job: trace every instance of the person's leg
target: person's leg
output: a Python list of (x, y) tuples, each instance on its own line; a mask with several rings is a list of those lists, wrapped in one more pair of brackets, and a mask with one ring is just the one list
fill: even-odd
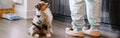
[(85, 4), (84, 0), (70, 0), (70, 7), (71, 13), (72, 23), (71, 23), (74, 30), (77, 31), (82, 31), (78, 29), (80, 28), (81, 29), (85, 23), (84, 21), (85, 9)]
[[(100, 35), (99, 31), (98, 27), (99, 29), (100, 21), (100, 0), (85, 0), (86, 2), (86, 7), (88, 20), (91, 26), (89, 30), (86, 30), (90, 32), (87, 32), (85, 30), (85, 33), (91, 35), (95, 36), (99, 36)], [(97, 30), (97, 31), (96, 32), (96, 30)]]
[[(85, 24), (84, 20), (85, 10), (85, 1), (83, 0), (69, 0), (70, 8), (71, 12), (72, 24), (73, 31), (69, 30), (71, 28), (67, 28), (66, 31), (66, 33), (70, 35), (76, 36), (80, 36), (84, 34), (82, 33), (81, 33), (83, 25)], [(78, 33), (77, 34), (77, 32), (78, 32)], [(70, 34), (70, 33), (71, 33), (72, 34)]]

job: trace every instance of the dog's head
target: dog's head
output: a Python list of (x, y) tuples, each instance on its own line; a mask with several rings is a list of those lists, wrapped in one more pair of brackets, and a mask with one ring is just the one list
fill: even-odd
[(48, 8), (49, 5), (47, 5), (49, 4), (42, 1), (40, 1), (36, 6), (35, 4), (35, 9), (36, 7), (39, 11), (43, 11), (47, 8)]

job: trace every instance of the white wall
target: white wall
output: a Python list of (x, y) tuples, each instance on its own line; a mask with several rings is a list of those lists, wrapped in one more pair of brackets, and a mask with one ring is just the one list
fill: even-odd
[(40, 1), (38, 0), (27, 0), (27, 19), (31, 19), (36, 15), (35, 11), (35, 7), (34, 6)]
[(32, 19), (35, 15), (35, 7), (34, 9), (35, 4), (36, 4), (40, 1), (38, 0), (22, 0), (24, 1), (23, 4), (24, 5), (16, 5), (15, 8), (15, 13), (21, 17), (25, 19)]
[(27, 12), (26, 14), (27, 10), (27, 0), (23, 0), (23, 4), (19, 5), (15, 5), (15, 13), (19, 16), (26, 19), (27, 17), (26, 16)]
[(0, 9), (11, 8), (12, 8), (12, 1), (10, 0), (0, 0)]

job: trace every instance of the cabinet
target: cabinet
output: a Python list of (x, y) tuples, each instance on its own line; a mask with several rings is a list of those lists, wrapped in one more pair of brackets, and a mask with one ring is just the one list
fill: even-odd
[(50, 7), (52, 11), (54, 14), (58, 14), (68, 16), (70, 16), (70, 12), (69, 5), (69, 0), (51, 0), (50, 5)]
[(69, 5), (69, 0), (50, 0), (49, 2), (52, 13), (53, 13), (54, 19), (67, 22), (71, 22), (71, 19), (70, 14), (71, 16)]
[(120, 2), (119, 0), (102, 0), (101, 3), (102, 1), (101, 5), (102, 9), (101, 13), (102, 19), (102, 23), (105, 23), (110, 24), (113, 29), (120, 29), (119, 26), (120, 28), (120, 19), (119, 21), (120, 17), (120, 4), (119, 6)]
[(109, 14), (110, 10), (110, 0), (101, 0), (101, 22), (106, 24), (110, 24), (110, 12)]
[[(72, 21), (70, 15), (71, 15), (69, 5), (69, 0), (51, 0), (50, 2), (49, 0), (51, 10), (54, 16), (54, 19), (58, 19), (57, 20), (71, 22)], [(110, 23), (109, 11), (110, 7), (109, 5), (110, 5), (109, 1), (111, 0), (102, 0), (101, 3), (101, 9), (102, 7), (101, 11), (102, 9), (101, 14), (102, 21), (100, 22), (105, 23)], [(86, 16), (85, 19), (87, 19)], [(46, 1), (47, 1), (48, 0), (46, 0)]]
[(112, 25), (112, 28), (119, 29), (120, 29), (120, 0), (110, 0), (110, 21)]

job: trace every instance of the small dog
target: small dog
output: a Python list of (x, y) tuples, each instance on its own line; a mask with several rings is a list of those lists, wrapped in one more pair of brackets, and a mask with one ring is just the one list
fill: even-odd
[(39, 4), (35, 5), (36, 11), (36, 15), (33, 19), (32, 22), (33, 27), (32, 25), (29, 29), (29, 34), (36, 37), (44, 36), (44, 35), (48, 37), (51, 37), (52, 29), (52, 23), (53, 17), (51, 11), (50, 11), (48, 3), (46, 3), (42, 1), (40, 1)]

